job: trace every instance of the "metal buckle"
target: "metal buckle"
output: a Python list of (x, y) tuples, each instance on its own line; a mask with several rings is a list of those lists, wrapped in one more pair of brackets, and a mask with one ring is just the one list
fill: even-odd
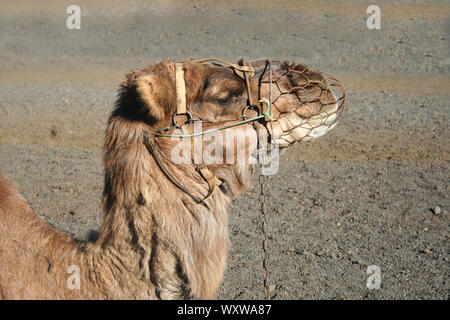
[(261, 111), (260, 108), (254, 105), (248, 105), (243, 109), (242, 113), (242, 117), (245, 121), (247, 118), (246, 114), (245, 114), (247, 110), (252, 109), (256, 110), (257, 112), (257, 116), (260, 116), (261, 115)]
[(181, 125), (178, 124), (176, 120), (176, 117), (179, 115), (186, 115), (187, 119), (187, 121), (183, 124), (190, 124), (192, 121), (192, 115), (189, 111), (185, 111), (187, 112), (180, 114), (176, 112), (174, 113), (172, 118), (173, 124), (175, 128), (181, 128)]

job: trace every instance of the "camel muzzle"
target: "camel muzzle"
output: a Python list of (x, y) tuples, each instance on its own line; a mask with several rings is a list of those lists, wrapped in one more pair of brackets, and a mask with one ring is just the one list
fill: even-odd
[(261, 81), (269, 93), (271, 105), (274, 115), (274, 121), (270, 122), (271, 133), (280, 147), (287, 147), (298, 141), (306, 141), (323, 135), (335, 126), (343, 113), (346, 102), (346, 91), (342, 83), (334, 76), (308, 68), (302, 65), (291, 65), (284, 63), (273, 66), (274, 71)]

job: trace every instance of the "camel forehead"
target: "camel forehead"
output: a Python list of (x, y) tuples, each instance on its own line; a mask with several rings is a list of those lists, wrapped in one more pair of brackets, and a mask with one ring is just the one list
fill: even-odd
[(215, 95), (221, 92), (227, 91), (228, 93), (235, 92), (242, 92), (244, 85), (244, 81), (235, 75), (233, 74), (231, 70), (222, 70), (225, 68), (218, 68), (210, 71), (205, 78), (203, 87), (204, 91), (211, 95)]
[(189, 64), (185, 64), (186, 73), (185, 74), (186, 85), (204, 92), (208, 92), (208, 94), (215, 95), (225, 90), (228, 91), (237, 91), (242, 89), (245, 85), (244, 81), (240, 78), (229, 68), (197, 63), (191, 63)]

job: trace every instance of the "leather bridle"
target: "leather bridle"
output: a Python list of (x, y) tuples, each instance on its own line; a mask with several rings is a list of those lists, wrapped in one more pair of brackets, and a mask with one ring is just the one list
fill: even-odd
[[(223, 121), (211, 122), (209, 123), (218, 123), (235, 122), (235, 123), (200, 132), (180, 134), (167, 134), (168, 131), (183, 128), (177, 121), (177, 116), (185, 116), (186, 122), (182, 125), (189, 125), (197, 121), (206, 122), (201, 120), (193, 119), (192, 115), (187, 109), (186, 102), (184, 70), (184, 63), (180, 62), (175, 64), (176, 93), (177, 105), (176, 111), (172, 117), (172, 126), (161, 129), (156, 132), (153, 136), (160, 137), (165, 137), (188, 138), (203, 135), (222, 130), (241, 125), (246, 123), (258, 121), (261, 119), (268, 121), (274, 121), (270, 103), (271, 95), (271, 81), (269, 81), (269, 99), (265, 98), (260, 99), (260, 106), (253, 104), (253, 98), (251, 93), (250, 78), (255, 74), (255, 70), (251, 64), (242, 60), (242, 65), (238, 65), (219, 59), (203, 59), (201, 60), (190, 60), (194, 62), (206, 64), (208, 63), (213, 65), (231, 69), (238, 76), (243, 79), (246, 87), (247, 97), (247, 106), (243, 109), (241, 119), (232, 119)], [(269, 60), (266, 60), (265, 67), (259, 78), (258, 85), (258, 97), (260, 97), (260, 91), (262, 79), (265, 73), (269, 71), (269, 77), (271, 77), (271, 65)], [(245, 114), (248, 109), (253, 109), (257, 111), (258, 115), (249, 119)], [(263, 105), (266, 105), (266, 110), (264, 110)]]
[[(245, 82), (247, 97), (247, 106), (242, 110), (242, 119), (232, 119), (213, 123), (226, 123), (233, 122), (232, 124), (228, 124), (215, 128), (200, 132), (191, 132), (189, 126), (193, 123), (200, 120), (193, 119), (192, 115), (187, 108), (186, 101), (186, 87), (184, 74), (185, 70), (183, 61), (175, 63), (176, 103), (176, 110), (172, 118), (172, 126), (154, 132), (151, 136), (158, 137), (191, 138), (242, 125), (248, 123), (252, 123), (256, 131), (257, 129), (256, 122), (262, 123), (267, 130), (269, 138), (270, 132), (267, 127), (267, 123), (273, 121), (273, 114), (271, 108), (271, 87), (269, 89), (269, 98), (260, 98), (262, 80), (265, 73), (269, 71), (269, 86), (271, 86), (271, 66), (270, 61), (266, 60), (265, 67), (259, 78), (258, 87), (259, 106), (254, 104), (250, 84), (250, 78), (255, 75), (255, 69), (251, 64), (242, 60), (239, 65), (220, 59), (203, 59), (190, 61), (205, 64), (209, 64), (230, 69)], [(164, 174), (174, 185), (192, 198), (197, 203), (201, 203), (207, 206), (205, 202), (212, 194), (217, 186), (222, 186), (223, 182), (219, 179), (204, 165), (196, 165), (196, 170), (208, 184), (209, 188), (208, 194), (204, 198), (200, 198), (192, 193), (178, 181), (166, 167), (158, 154), (157, 149), (153, 141), (149, 136), (145, 136), (144, 142), (149, 152), (153, 157)], [(249, 109), (257, 110), (258, 116), (247, 118), (246, 113)], [(180, 125), (177, 121), (177, 116), (183, 116), (187, 119), (184, 124)], [(184, 134), (173, 134), (167, 133), (174, 129), (181, 129)], [(264, 104), (266, 108), (264, 111)]]

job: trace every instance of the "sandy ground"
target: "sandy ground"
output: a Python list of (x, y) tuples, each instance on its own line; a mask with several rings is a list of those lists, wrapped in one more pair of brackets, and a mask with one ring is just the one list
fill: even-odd
[[(450, 4), (446, 1), (378, 1), (382, 14), (382, 30), (368, 30), (366, 24), (368, 1), (357, 0), (349, 1), (225, 1), (221, 6), (212, 1), (156, 1), (151, 4), (140, 1), (48, 1), (39, 5), (34, 1), (16, 1), (2, 0), (0, 4), (0, 164), (9, 179), (18, 186), (34, 209), (54, 225), (84, 240), (90, 230), (98, 229), (101, 218), (100, 196), (103, 182), (101, 148), (106, 120), (114, 102), (117, 88), (127, 71), (146, 66), (166, 57), (173, 59), (219, 57), (231, 60), (265, 58), (296, 60), (335, 75), (343, 81), (348, 91), (348, 107), (340, 123), (329, 135), (310, 143), (298, 144), (285, 153), (279, 174), (269, 180), (270, 277), (275, 299), (449, 299), (449, 170), (450, 134), (448, 126), (450, 87)], [(230, 230), (233, 246), (229, 256), (229, 266), (218, 297), (222, 299), (263, 298), (260, 254), (258, 196), (255, 188), (231, 205)], [(82, 8), (81, 30), (68, 30), (65, 25), (67, 6), (75, 2)], [(382, 281), (380, 290), (369, 290), (366, 286), (369, 265), (380, 266)]]

